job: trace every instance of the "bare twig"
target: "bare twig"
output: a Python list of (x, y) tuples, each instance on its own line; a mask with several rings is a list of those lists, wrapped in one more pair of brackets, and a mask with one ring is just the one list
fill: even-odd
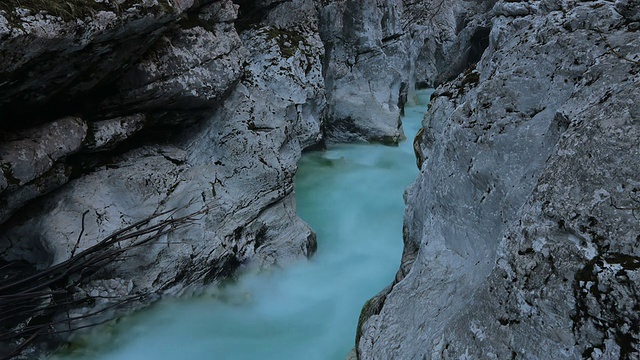
[[(178, 229), (192, 224), (210, 209), (206, 205), (199, 210), (183, 216), (176, 216), (177, 212), (192, 206), (191, 202), (183, 207), (169, 210), (148, 217), (123, 228), (106, 237), (95, 244), (76, 254), (84, 233), (84, 223), (87, 212), (83, 213), (79, 236), (69, 259), (45, 269), (34, 271), (25, 276), (24, 271), (17, 271), (22, 264), (17, 262), (6, 264), (0, 268), (0, 273), (10, 273), (0, 283), (0, 338), (2, 342), (15, 342), (15, 347), (6, 354), (0, 354), (0, 359), (16, 356), (39, 337), (53, 335), (76, 330), (91, 325), (73, 326), (74, 322), (95, 317), (108, 310), (139, 299), (146, 294), (127, 297), (101, 309), (81, 315), (54, 320), (59, 315), (90, 301), (95, 301), (96, 297), (85, 295), (78, 295), (75, 290), (81, 281), (90, 274), (113, 262), (126, 260), (129, 251), (146, 245)], [(66, 331), (55, 328), (62, 324), (68, 324)], [(36, 323), (32, 323), (35, 318), (39, 319)]]
[(610, 52), (619, 58), (626, 61), (636, 65), (640, 65), (640, 61), (627, 58), (627, 57), (619, 53), (610, 43), (606, 37), (605, 37), (603, 32), (597, 29), (593, 30), (599, 35), (601, 40), (603, 41), (607, 48), (609, 48)]
[[(618, 210), (631, 211), (633, 216), (636, 220), (640, 220), (637, 216), (635, 212), (640, 211), (640, 205), (638, 206), (620, 206), (616, 205), (611, 197), (610, 200), (611, 206)], [(630, 199), (632, 201), (640, 204), (640, 198), (637, 198), (632, 195), (632, 193), (629, 193), (628, 196)], [(635, 189), (631, 192), (635, 193), (638, 189)]]
[(74, 247), (71, 253), (71, 257), (73, 257), (75, 255), (75, 251), (76, 251), (78, 247), (83, 234), (85, 229), (85, 218), (89, 210), (87, 210), (82, 214), (81, 225), (81, 230), (79, 234), (78, 238)]

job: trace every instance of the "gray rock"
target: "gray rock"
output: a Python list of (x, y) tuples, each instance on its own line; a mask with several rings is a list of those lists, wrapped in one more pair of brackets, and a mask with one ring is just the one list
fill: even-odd
[[(152, 224), (202, 211), (189, 225), (164, 234), (160, 239), (127, 251), (125, 260), (105, 265), (97, 273), (79, 281), (77, 296), (98, 294), (99, 300), (94, 305), (70, 309), (70, 314), (79, 316), (98, 310), (105, 310), (101, 319), (79, 320), (72, 325), (79, 326), (120, 315), (116, 308), (106, 310), (119, 299), (145, 294), (143, 305), (164, 296), (202, 291), (204, 285), (229, 276), (242, 266), (261, 268), (280, 266), (304, 259), (316, 251), (315, 233), (296, 215), (293, 181), (297, 162), (304, 146), (314, 144), (320, 139), (320, 120), (325, 101), (321, 64), (323, 49), (315, 20), (305, 19), (290, 29), (281, 29), (265, 24), (246, 30), (240, 37), (247, 55), (242, 79), (207, 120), (186, 129), (168, 145), (147, 145), (112, 158), (108, 164), (68, 183), (48, 196), (37, 200), (29, 209), (5, 224), (0, 232), (0, 248), (5, 260), (25, 260), (41, 268), (60, 263), (96, 244), (114, 232), (155, 214), (169, 213), (153, 219)], [(110, 134), (93, 138), (108, 146), (116, 138), (136, 127), (140, 118), (134, 118), (120, 129), (118, 119), (92, 125), (95, 134)], [(128, 309), (140, 304), (130, 303)]]
[(403, 87), (407, 86), (409, 75), (409, 56), (407, 50), (408, 41), (403, 29), (402, 4), (394, 1), (378, 0), (374, 5), (356, 0), (332, 1), (321, 9), (321, 34), (327, 50), (324, 65), (324, 73), (327, 90), (327, 109), (325, 129), (328, 142), (373, 141), (388, 143), (396, 143), (404, 137), (400, 121)]
[(63, 185), (71, 178), (72, 168), (67, 162), (69, 155), (81, 153), (108, 150), (138, 131), (143, 127), (145, 119), (142, 114), (107, 120), (87, 124), (81, 118), (67, 117), (33, 128), (12, 134), (8, 140), (0, 143), (0, 167), (2, 171), (0, 178), (0, 223), (7, 221), (15, 212), (30, 201), (48, 193)]
[(413, 82), (420, 86), (434, 87), (453, 79), (466, 69), (478, 62), (489, 43), (489, 32), (493, 15), (492, 9), (496, 1), (492, 0), (482, 1), (448, 1), (431, 3), (425, 2), (416, 2), (407, 8), (410, 18), (416, 20), (411, 25), (411, 54)]
[(0, 222), (4, 222), (10, 219), (13, 214), (31, 201), (41, 196), (45, 195), (63, 185), (70, 180), (72, 171), (69, 166), (61, 162), (56, 163), (44, 173), (40, 175), (37, 179), (18, 187), (14, 185), (11, 189), (0, 195)]
[(87, 132), (87, 124), (79, 118), (67, 117), (27, 131), (16, 135), (21, 138), (0, 143), (0, 163), (4, 172), (4, 178), (14, 186), (23, 185), (37, 178), (46, 172), (60, 159), (76, 152), (82, 148)]
[[(437, 89), (416, 147), (423, 160), (420, 176), (407, 192), (407, 208), (405, 216), (405, 249), (401, 270), (380, 309), (362, 323), (358, 344), (359, 358), (448, 358), (495, 359), (514, 358), (633, 358), (640, 344), (637, 313), (640, 258), (636, 237), (640, 234), (637, 216), (640, 166), (638, 113), (640, 76), (634, 56), (640, 49), (636, 34), (627, 31), (612, 3), (601, 1), (597, 5), (564, 1), (564, 12), (536, 13), (523, 18), (496, 17), (491, 30), (491, 43), (474, 72), (469, 72)], [(540, 9), (538, 2), (529, 2), (530, 6)]]
[(317, 28), (318, 24), (318, 12), (317, 8), (320, 2), (311, 0), (282, 1), (278, 0), (263, 0), (261, 5), (270, 9), (262, 21), (266, 25), (281, 29), (293, 29), (299, 26), (309, 26)]
[[(54, 107), (58, 109), (63, 101), (76, 106), (82, 103), (73, 101), (87, 96), (89, 92), (114, 79), (125, 70), (153, 44), (160, 34), (166, 30), (166, 25), (179, 17), (182, 12), (194, 4), (193, 0), (165, 3), (150, 1), (135, 1), (124, 4), (109, 2), (93, 2), (89, 5), (77, 6), (74, 16), (62, 11), (59, 17), (54, 8), (43, 12), (28, 8), (3, 8), (0, 17), (0, 111), (4, 114), (31, 114), (38, 117), (49, 117), (47, 110)], [(21, 127), (25, 124), (16, 124), (11, 116), (2, 117), (0, 128)], [(36, 122), (27, 118), (24, 123)]]
[[(63, 13), (61, 18), (43, 12), (33, 15), (33, 9), (6, 8), (12, 4), (0, 6), (0, 33), (4, 36), (0, 49), (0, 111), (5, 115), (0, 122), (3, 138), (0, 148), (0, 201), (0, 223), (4, 222), (17, 210), (28, 202), (63, 185), (72, 175), (88, 171), (100, 161), (94, 152), (111, 150), (121, 142), (144, 128), (157, 127), (166, 123), (195, 122), (205, 108), (208, 113), (240, 78), (245, 51), (233, 26), (238, 7), (229, 1), (216, 1), (194, 13), (184, 14), (185, 19), (170, 29), (182, 12), (194, 5), (193, 0), (175, 2), (167, 6), (152, 2), (132, 2), (114, 7), (108, 2), (80, 6), (71, 14)], [(77, 118), (77, 124), (66, 118), (34, 126), (61, 112), (84, 114), (83, 118), (93, 120), (87, 123)], [(126, 70), (153, 44), (152, 50), (130, 71)], [(66, 156), (79, 153), (72, 167)], [(115, 96), (107, 85), (117, 83)], [(25, 120), (17, 124), (13, 118)]]
[(494, 13), (498, 16), (517, 17), (529, 15), (531, 11), (527, 3), (505, 2), (497, 2), (493, 9)]
[(637, 1), (631, 0), (617, 0), (615, 3), (615, 9), (623, 16), (630, 21), (640, 21), (640, 5)]
[(95, 122), (89, 124), (89, 140), (85, 145), (85, 150), (92, 151), (99, 151), (112, 149), (120, 143), (139, 131), (143, 128), (146, 119), (143, 114), (137, 114), (135, 115), (111, 119)]
[(124, 109), (128, 111), (192, 110), (199, 108), (212, 109), (242, 75), (242, 65), (245, 60), (246, 52), (232, 22), (237, 18), (238, 5), (229, 0), (215, 2), (204, 7), (181, 22), (180, 27), (165, 34), (139, 62), (126, 73), (118, 83), (118, 95), (108, 99), (102, 105), (107, 111), (120, 112)]
[[(30, 114), (30, 108), (46, 109), (46, 103), (55, 97), (54, 91), (65, 92), (66, 100), (74, 105), (55, 104), (59, 107), (78, 106), (74, 101), (74, 90), (69, 89), (79, 84), (78, 77), (90, 77), (92, 82), (83, 84), (82, 93), (99, 90), (102, 82), (113, 81), (107, 70), (91, 67), (97, 63), (101, 66), (124, 68), (129, 67), (136, 53), (141, 54), (157, 36), (152, 34), (140, 42), (129, 36), (131, 31), (142, 32), (160, 27), (177, 15), (172, 12), (165, 13), (146, 3), (142, 8), (119, 13), (97, 12), (82, 8), (87, 17), (75, 22), (46, 15), (30, 16), (28, 10), (5, 14), (3, 25), (8, 39), (3, 45), (9, 46), (13, 41), (22, 45), (2, 53), (0, 62), (6, 61), (6, 82), (0, 82), (9, 108), (18, 106), (21, 113)], [(227, 1), (217, 1), (181, 23), (184, 29), (175, 30), (172, 37), (165, 37), (136, 69), (145, 69), (144, 88), (120, 89), (120, 95), (103, 101), (101, 117), (108, 117), (108, 112), (132, 114), (137, 108), (154, 114), (170, 108), (191, 112), (199, 106), (211, 109), (238, 79), (244, 54), (239, 37), (233, 28), (233, 21), (237, 14), (237, 6)], [(68, 164), (61, 164), (58, 170), (43, 176), (58, 161), (64, 162), (64, 156), (80, 151), (91, 152), (111, 149), (119, 143), (146, 126), (157, 125), (157, 121), (144, 121), (144, 113), (106, 120), (90, 122), (86, 140), (78, 139), (73, 129), (62, 129), (53, 135), (49, 148), (44, 149), (31, 133), (57, 126), (57, 121), (26, 131), (6, 131), (8, 141), (0, 145), (0, 157), (3, 171), (0, 177), (0, 192), (7, 189), (18, 193), (2, 195), (3, 208), (1, 222), (28, 200), (43, 195), (61, 185), (70, 172)], [(31, 84), (29, 79), (18, 79), (22, 64), (38, 66), (40, 77), (32, 80), (55, 86), (54, 90)], [(44, 31), (55, 44), (46, 48), (47, 52), (34, 45), (34, 37)], [(28, 102), (12, 92), (14, 84), (19, 82), (30, 98)], [(69, 47), (67, 42), (78, 40), (63, 34), (75, 28), (73, 36), (82, 36), (82, 43)], [(20, 129), (39, 120), (29, 120), (19, 124), (5, 124), (0, 126)], [(192, 1), (175, 3), (176, 11), (183, 11), (192, 5)], [(100, 61), (95, 60), (95, 41), (101, 42)], [(121, 84), (131, 83), (133, 75), (126, 75)], [(102, 52), (108, 50), (112, 58), (102, 60)], [(59, 146), (63, 156), (51, 152)], [(124, 43), (124, 50), (111, 47)], [(128, 72), (141, 77), (141, 70)], [(164, 118), (176, 118), (171, 114), (165, 114)], [(64, 142), (76, 147), (69, 150)], [(101, 9), (109, 4), (95, 4)], [(11, 114), (12, 109), (6, 109), (6, 114)], [(20, 188), (29, 184), (27, 189)], [(96, 163), (90, 160), (86, 164)]]

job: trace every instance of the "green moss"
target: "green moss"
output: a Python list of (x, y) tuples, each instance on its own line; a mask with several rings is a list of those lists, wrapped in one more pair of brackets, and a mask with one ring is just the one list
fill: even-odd
[(55, 351), (52, 357), (53, 359), (63, 358), (84, 359), (97, 358), (99, 354), (107, 351), (111, 340), (122, 334), (122, 330), (126, 327), (117, 324), (122, 322), (133, 321), (129, 319), (124, 318), (120, 319), (115, 319), (99, 326), (99, 334), (101, 341), (99, 343), (92, 339), (92, 333), (85, 333), (79, 336), (75, 336), (72, 341), (66, 342), (60, 345)]
[(303, 36), (299, 32), (295, 31), (288, 30), (275, 28), (271, 27), (266, 30), (266, 33), (268, 37), (276, 40), (280, 49), (281, 54), (285, 57), (290, 57), (294, 56), (299, 47), (301, 43), (305, 44), (305, 40)]
[[(62, 18), (65, 21), (85, 18), (91, 16), (100, 11), (110, 11), (119, 14), (132, 7), (141, 6), (141, 2), (137, 0), (130, 0), (120, 3), (114, 0), (106, 0), (102, 2), (97, 2), (94, 0), (2, 0), (0, 3), (0, 13), (8, 17), (11, 22), (19, 24), (20, 19), (15, 10), (19, 8), (29, 10), (32, 15), (42, 13)], [(166, 0), (159, 1), (159, 10), (166, 12), (176, 12)]]
[(53, 16), (60, 17), (64, 20), (70, 20), (84, 17), (93, 14), (98, 11), (103, 10), (113, 10), (118, 7), (116, 2), (113, 7), (108, 3), (99, 3), (92, 0), (66, 0), (62, 1), (54, 0), (5, 0), (0, 3), (0, 11), (4, 11), (10, 18), (18, 18), (14, 11), (18, 8), (30, 10), (31, 14), (36, 14), (42, 12)]
[(381, 311), (387, 296), (391, 291), (392, 287), (389, 286), (369, 300), (364, 304), (360, 314), (356, 331), (356, 351), (357, 351), (359, 344), (360, 339), (362, 335), (362, 327), (364, 324), (371, 316), (378, 315)]

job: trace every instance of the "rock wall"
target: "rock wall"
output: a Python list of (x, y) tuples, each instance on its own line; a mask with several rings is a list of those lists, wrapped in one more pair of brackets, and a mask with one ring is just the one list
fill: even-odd
[(324, 74), (327, 91), (327, 99), (328, 107), (326, 116), (325, 131), (328, 142), (372, 141), (387, 143), (396, 143), (404, 138), (400, 118), (401, 113), (407, 94), (410, 64), (408, 51), (408, 38), (405, 34), (402, 2), (387, 0), (377, 0), (373, 3), (359, 0), (342, 0), (329, 2), (321, 10), (321, 35), (325, 44)]
[[(124, 11), (124, 4), (114, 9), (98, 11), (94, 9), (81, 21), (43, 15), (32, 15), (26, 10), (3, 15), (7, 40), (2, 43), (6, 57), (0, 58), (5, 81), (0, 82), (3, 98), (0, 108), (3, 122), (0, 126), (0, 166), (3, 170), (0, 176), (0, 223), (6, 221), (12, 214), (30, 201), (61, 186), (71, 179), (92, 170), (96, 166), (110, 161), (109, 157), (125, 150), (113, 151), (117, 144), (138, 135), (124, 146), (130, 148), (145, 143), (166, 142), (168, 138), (153, 133), (174, 124), (174, 132), (207, 117), (240, 79), (246, 52), (233, 25), (238, 9), (231, 1), (218, 1), (197, 8), (193, 1), (186, 4), (178, 3), (179, 9), (136, 6)], [(180, 19), (186, 10), (190, 11), (187, 20)], [(89, 79), (81, 85), (81, 79)]]
[[(107, 319), (163, 296), (202, 290), (202, 286), (231, 275), (241, 266), (269, 267), (282, 266), (315, 253), (315, 233), (296, 215), (293, 182), (297, 162), (304, 148), (316, 145), (322, 139), (321, 120), (326, 103), (322, 67), (324, 49), (319, 34), (315, 1), (299, 0), (274, 4), (262, 9), (262, 18), (245, 18), (240, 7), (229, 0), (185, 5), (154, 21), (145, 41), (134, 51), (119, 53), (107, 45), (127, 35), (126, 17), (93, 40), (106, 46), (99, 55), (112, 57), (118, 71), (100, 71), (87, 87), (90, 94), (74, 93), (75, 81), (54, 90), (35, 87), (12, 94), (16, 72), (6, 72), (11, 81), (0, 83), (7, 99), (3, 114), (13, 114), (20, 106), (35, 108), (26, 123), (7, 123), (0, 143), (0, 202), (0, 251), (4, 270), (16, 268), (27, 276), (38, 270), (56, 269), (95, 250), (121, 230), (131, 228), (126, 234), (151, 228), (158, 232), (125, 239), (100, 252), (106, 256), (122, 252), (122, 256), (61, 275), (61, 279), (44, 287), (34, 299), (39, 313), (2, 323), (2, 333), (21, 323), (31, 326), (37, 316), (52, 317), (57, 324), (42, 331), (43, 340), (55, 338), (49, 331), (62, 331)], [(70, 55), (67, 43), (62, 42), (59, 49), (65, 60), (37, 53), (34, 66), (52, 79), (63, 73), (66, 65), (96, 62), (95, 53), (84, 48)], [(37, 15), (42, 21), (66, 29), (69, 21)], [(93, 71), (79, 65), (69, 77), (92, 76)], [(0, 337), (0, 356), (12, 348), (6, 336)], [(62, 105), (52, 106), (60, 93), (67, 97)], [(56, 118), (57, 111), (65, 110), (75, 115)], [(67, 31), (49, 34), (58, 41)], [(23, 100), (43, 100), (36, 105)], [(32, 18), (21, 18), (24, 27)], [(73, 104), (82, 97), (87, 103)], [(83, 317), (98, 312), (99, 316)]]
[[(116, 230), (154, 228), (159, 235), (141, 246), (134, 237), (110, 248), (127, 256), (49, 285), (39, 304), (57, 304), (50, 291), (61, 291), (77, 302), (52, 316), (66, 326), (82, 326), (92, 322), (81, 316), (101, 310), (102, 320), (116, 315), (120, 299), (135, 299), (136, 304), (148, 303), (162, 295), (198, 291), (203, 285), (231, 275), (240, 265), (277, 266), (311, 255), (316, 247), (313, 232), (296, 216), (292, 181), (301, 151), (326, 142), (367, 141), (395, 143), (404, 137), (399, 115), (414, 86), (439, 85), (415, 145), (422, 173), (407, 192), (404, 256), (395, 282), (365, 306), (357, 334), (359, 358), (502, 358), (515, 356), (527, 358), (632, 358), (638, 350), (638, 215), (640, 184), (638, 158), (638, 32), (640, 17), (637, 2), (629, 0), (436, 1), (420, 2), (339, 0), (173, 1), (166, 4), (149, 1), (102, 2), (69, 10), (54, 7), (41, 10), (11, 0), (0, 4), (0, 266), (28, 273), (63, 265), (101, 244)], [(41, 321), (34, 317), (1, 325), (5, 327)]]
[(165, 33), (182, 14), (197, 7), (193, 0), (183, 0), (161, 3), (153, 1), (97, 2), (91, 5), (86, 2), (69, 2), (68, 6), (56, 6), (55, 1), (49, 4), (9, 0), (3, 3), (0, 9), (0, 85), (2, 89), (0, 97), (1, 129), (13, 129), (48, 120), (53, 117), (69, 115), (70, 111), (82, 108), (81, 103), (95, 93), (99, 96), (105, 90), (104, 86), (125, 71)]
[[(228, 94), (229, 90), (240, 80), (243, 72), (243, 64), (247, 55), (246, 45), (240, 39), (234, 25), (238, 15), (238, 8), (230, 1), (217, 1), (201, 7), (198, 11), (184, 14), (175, 25), (167, 30), (156, 42), (113, 86), (116, 90), (113, 96), (98, 101), (98, 106), (104, 113), (137, 112), (153, 113), (155, 117), (166, 118), (163, 114), (168, 113), (173, 121), (185, 122), (184, 118), (175, 114), (187, 112), (190, 118), (203, 118), (194, 115), (200, 111), (210, 109)], [(207, 116), (211, 113), (205, 112)]]
[(408, 191), (405, 218), (405, 253), (395, 282), (365, 306), (357, 340), (359, 358), (401, 358), (405, 359), (474, 358), (636, 359), (640, 346), (638, 337), (639, 241), (640, 142), (640, 75), (639, 9), (635, 2), (546, 0), (522, 2), (497, 2), (493, 8), (489, 45), (477, 65), (437, 89), (415, 145), (422, 172)]
[[(163, 295), (198, 291), (202, 286), (232, 274), (238, 267), (248, 264), (259, 267), (281, 265), (311, 255), (315, 249), (314, 233), (296, 216), (292, 181), (301, 151), (330, 142), (365, 141), (396, 143), (404, 137), (399, 119), (408, 92), (413, 88), (410, 25), (402, 2), (383, 0), (372, 4), (360, 1), (190, 0), (165, 2), (145, 1), (107, 1), (92, 3), (70, 0), (68, 8), (54, 3), (9, 0), (0, 4), (0, 228), (0, 262), (10, 278), (26, 278), (41, 271), (62, 271), (53, 284), (46, 275), (33, 297), (38, 316), (24, 315), (2, 325), (10, 332), (44, 317), (61, 322), (45, 331), (42, 340), (55, 338), (49, 331), (78, 327), (115, 316), (122, 310), (151, 302)], [(109, 258), (67, 273), (59, 269), (84, 263), (97, 253)], [(5, 351), (15, 339), (0, 336), (0, 353)], [(0, 285), (0, 297), (12, 292), (6, 282)], [(127, 240), (111, 244), (114, 232)], [(155, 236), (144, 232), (145, 228), (159, 231)], [(84, 318), (97, 311), (101, 316)]]
[(324, 73), (327, 95), (327, 107), (324, 130), (327, 142), (371, 141), (392, 144), (404, 139), (400, 118), (406, 101), (416, 87), (429, 87), (453, 78), (471, 65), (477, 62), (488, 45), (488, 36), (491, 17), (486, 14), (497, 0), (471, 1), (455, 1), (451, 0), (415, 2), (381, 0), (373, 3), (356, 0), (324, 1), (320, 13), (320, 34), (325, 44)]
[(420, 87), (436, 87), (446, 81), (453, 79), (459, 74), (479, 61), (484, 51), (489, 46), (489, 32), (491, 25), (491, 9), (497, 0), (466, 1), (444, 0), (437, 1), (413, 2), (408, 7), (407, 21), (412, 22), (409, 28), (411, 43), (410, 47), (411, 55), (412, 69), (410, 73), (413, 77), (413, 83)]

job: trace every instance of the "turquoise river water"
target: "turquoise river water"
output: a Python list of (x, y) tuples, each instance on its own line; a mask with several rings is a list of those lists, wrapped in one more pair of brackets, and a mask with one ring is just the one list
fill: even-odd
[(308, 262), (301, 262), (282, 270), (240, 277), (238, 281), (219, 287), (212, 295), (182, 299), (164, 300), (148, 309), (110, 325), (96, 328), (73, 353), (54, 357), (58, 359), (95, 359), (110, 360), (219, 359), (223, 360), (286, 359), (321, 360), (344, 359), (354, 345), (356, 327), (361, 307), (370, 298), (392, 281), (399, 266), (402, 250), (403, 191), (415, 178), (417, 173), (411, 140), (419, 129), (431, 91), (419, 91), (405, 109), (403, 124), (408, 140), (395, 147), (379, 145), (359, 144), (332, 146), (326, 151), (306, 153), (301, 159), (295, 182), (298, 214), (318, 233), (318, 253)]

